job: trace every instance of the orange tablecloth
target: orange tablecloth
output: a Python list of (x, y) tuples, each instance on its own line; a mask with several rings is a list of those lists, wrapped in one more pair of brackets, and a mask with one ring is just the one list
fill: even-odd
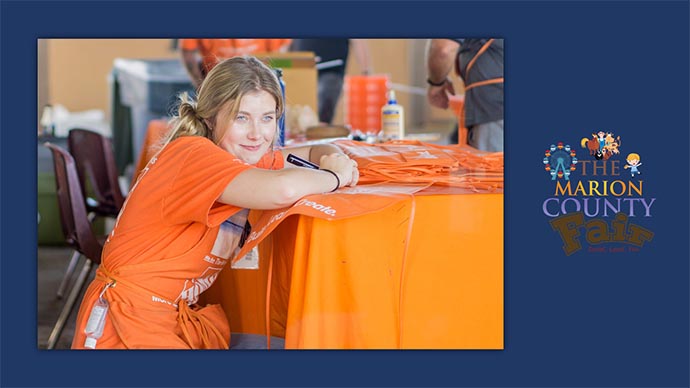
[[(378, 212), (352, 218), (331, 221), (302, 215), (288, 216), (260, 246), (260, 270), (225, 269), (217, 281), (205, 294), (205, 303), (222, 303), (234, 332), (265, 334), (265, 313), (269, 258), (273, 256), (270, 304), (270, 335), (285, 337), (285, 348), (350, 348), (503, 349), (503, 194), (459, 194), (455, 195), (419, 195)], [(407, 256), (403, 250), (412, 205), (415, 209)]]

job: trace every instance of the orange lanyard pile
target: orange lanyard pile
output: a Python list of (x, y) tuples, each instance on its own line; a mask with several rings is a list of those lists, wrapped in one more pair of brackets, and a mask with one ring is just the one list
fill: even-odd
[(444, 146), (424, 143), (412, 140), (398, 140), (374, 145), (346, 140), (341, 140), (334, 143), (359, 164), (360, 184), (387, 182), (404, 183), (426, 183), (463, 188), (479, 193), (494, 192), (503, 189), (503, 152), (488, 153), (475, 150), (467, 146), (453, 145)]

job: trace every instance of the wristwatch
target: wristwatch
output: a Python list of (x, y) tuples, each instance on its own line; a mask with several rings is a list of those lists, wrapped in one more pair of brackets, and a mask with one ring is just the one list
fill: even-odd
[(442, 80), (442, 81), (437, 83), (432, 81), (430, 78), (427, 78), (427, 82), (429, 85), (437, 87), (445, 85), (449, 81), (447, 77)]

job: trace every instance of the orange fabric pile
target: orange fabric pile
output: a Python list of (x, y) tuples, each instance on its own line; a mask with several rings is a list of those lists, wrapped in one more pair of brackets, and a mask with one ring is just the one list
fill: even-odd
[(411, 183), (430, 183), (436, 185), (456, 187), (482, 193), (499, 192), (503, 190), (503, 180), (504, 156), (503, 152), (486, 153), (467, 146), (453, 145), (435, 145), (412, 140), (400, 140), (377, 144), (369, 144), (347, 140), (340, 140), (335, 142), (346, 154), (358, 162), (360, 174), (360, 184), (384, 182)]

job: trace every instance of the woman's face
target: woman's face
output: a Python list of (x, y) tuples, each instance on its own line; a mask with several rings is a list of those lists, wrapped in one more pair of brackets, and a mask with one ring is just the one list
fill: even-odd
[(276, 134), (277, 128), (276, 102), (272, 95), (263, 90), (248, 93), (241, 99), (238, 112), (235, 117), (229, 117), (229, 109), (222, 109), (217, 118), (215, 133), (222, 134), (223, 138), (219, 141), (219, 146), (249, 164), (256, 164), (269, 149)]

